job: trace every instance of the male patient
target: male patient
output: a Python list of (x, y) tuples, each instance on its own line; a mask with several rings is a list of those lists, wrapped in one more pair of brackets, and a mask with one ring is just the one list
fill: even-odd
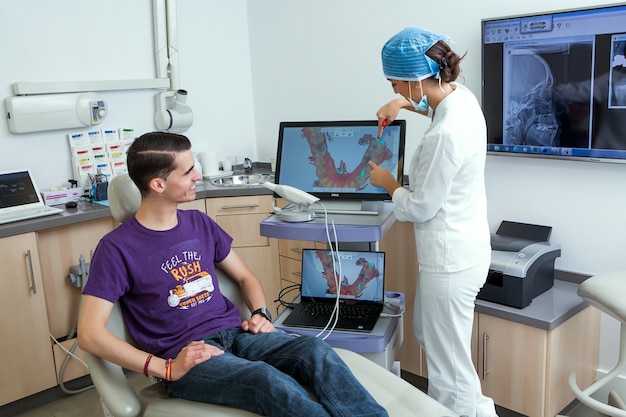
[[(312, 337), (296, 337), (275, 331), (260, 282), (254, 274), (231, 248), (232, 238), (204, 213), (194, 210), (177, 210), (178, 203), (195, 200), (196, 194), (195, 182), (202, 178), (195, 168), (190, 142), (185, 136), (154, 131), (135, 140), (129, 149), (127, 158), (129, 175), (141, 192), (142, 202), (136, 214), (104, 237), (97, 246), (90, 267), (89, 280), (84, 290), (78, 330), (79, 344), (82, 349), (126, 368), (162, 379), (170, 396), (203, 402), (228, 405), (266, 416), (387, 416), (387, 412), (369, 395), (334, 351), (322, 340)], [(252, 316), (242, 322), (239, 312), (232, 302), (222, 295), (214, 271), (215, 265), (228, 273), (239, 286)], [(105, 328), (114, 304), (119, 301), (129, 331), (141, 348), (136, 348), (111, 333)], [(314, 402), (301, 384), (310, 388), (320, 401)]]

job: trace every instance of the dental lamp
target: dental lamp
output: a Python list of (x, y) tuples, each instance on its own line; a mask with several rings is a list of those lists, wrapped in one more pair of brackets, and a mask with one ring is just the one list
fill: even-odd
[(291, 186), (271, 183), (266, 181), (261, 184), (283, 198), (284, 198), (294, 205), (283, 208), (274, 207), (274, 211), (281, 220), (287, 222), (301, 222), (310, 221), (315, 218), (315, 212), (308, 209), (309, 206), (319, 201), (320, 199), (310, 194)]
[(175, 91), (172, 90), (159, 93), (156, 98), (156, 106), (157, 110), (155, 116), (155, 123), (158, 130), (166, 130), (173, 133), (184, 133), (193, 123), (193, 114), (191, 108), (186, 104), (187, 94), (186, 90), (179, 89)]

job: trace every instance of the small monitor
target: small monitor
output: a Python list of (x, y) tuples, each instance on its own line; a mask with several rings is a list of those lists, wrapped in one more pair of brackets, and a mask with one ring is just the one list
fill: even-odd
[(397, 120), (385, 127), (382, 136), (378, 138), (378, 122), (373, 121), (280, 122), (275, 183), (295, 187), (324, 200), (388, 200), (391, 196), (382, 188), (373, 186), (369, 181), (370, 169), (367, 161), (372, 161), (382, 167), (387, 168), (398, 182), (402, 185), (406, 124), (405, 120)]

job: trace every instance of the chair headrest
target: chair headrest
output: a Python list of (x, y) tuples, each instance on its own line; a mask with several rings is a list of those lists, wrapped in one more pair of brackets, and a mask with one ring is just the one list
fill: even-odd
[(141, 203), (141, 194), (138, 188), (127, 174), (123, 174), (114, 177), (110, 182), (108, 188), (108, 199), (112, 215), (118, 222), (122, 223), (134, 214), (138, 209)]

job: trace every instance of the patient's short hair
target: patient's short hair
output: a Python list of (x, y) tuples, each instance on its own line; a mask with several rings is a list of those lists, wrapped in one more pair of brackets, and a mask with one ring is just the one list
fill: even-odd
[(128, 174), (138, 188), (143, 196), (147, 195), (150, 192), (149, 183), (153, 178), (161, 178), (166, 179), (172, 171), (177, 168), (175, 161), (176, 154), (191, 149), (191, 143), (187, 137), (179, 134), (164, 132), (151, 132), (142, 135), (133, 142), (128, 150), (127, 157)]

